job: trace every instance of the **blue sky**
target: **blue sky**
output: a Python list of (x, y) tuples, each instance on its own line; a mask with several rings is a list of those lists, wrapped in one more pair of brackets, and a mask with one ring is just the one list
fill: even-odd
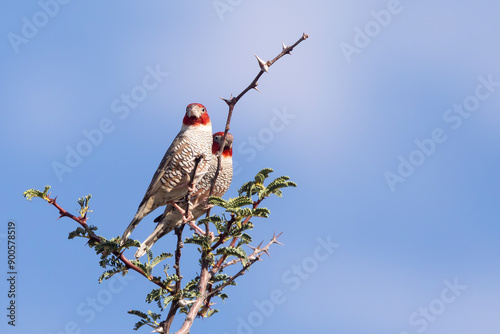
[[(283, 199), (270, 198), (271, 219), (256, 222), (254, 241), (268, 240), (275, 231), (283, 233), (281, 240), (285, 245), (272, 248), (272, 257), (255, 265), (229, 292), (230, 298), (217, 306), (221, 312), (208, 320), (196, 320), (191, 332), (226, 333), (314, 332), (350, 334), (499, 333), (499, 254), (500, 140), (499, 2), (493, 1), (271, 1), (109, 1), (45, 0), (1, 4), (1, 71), (2, 75), (0, 131), (3, 160), (2, 175), (1, 246), (6, 257), (7, 222), (17, 222), (18, 295), (17, 327), (7, 326), (4, 314), (1, 329), (10, 333), (80, 333), (131, 332), (137, 317), (125, 314), (128, 309), (155, 309), (143, 301), (152, 286), (132, 272), (126, 280), (114, 280), (98, 285), (98, 257), (79, 241), (67, 241), (67, 233), (76, 227), (71, 220), (57, 220), (57, 211), (40, 201), (27, 202), (21, 195), (24, 190), (50, 184), (61, 205), (75, 213), (77, 197), (93, 194), (90, 221), (107, 238), (121, 234), (131, 219), (160, 160), (179, 128), (186, 105), (195, 101), (206, 105), (216, 132), (223, 129), (228, 108), (220, 98), (239, 93), (259, 71), (253, 52), (268, 61), (281, 50), (281, 42), (292, 45), (305, 31), (311, 37), (274, 66), (259, 80), (261, 93), (249, 92), (237, 105), (230, 130), (235, 136), (234, 160), (239, 164), (227, 197), (235, 196), (237, 188), (263, 167), (273, 167), (276, 175), (289, 175), (300, 187), (286, 190)], [(142, 240), (154, 227), (145, 220), (134, 233)], [(171, 250), (174, 237), (166, 236), (155, 251)], [(2, 279), (2, 308), (6, 313), (8, 285)], [(186, 272), (196, 272), (197, 264), (186, 262)], [(68, 152), (81, 150), (85, 156), (68, 158)], [(64, 172), (54, 170), (55, 165), (66, 165)], [(89, 146), (88, 134), (95, 134)]]

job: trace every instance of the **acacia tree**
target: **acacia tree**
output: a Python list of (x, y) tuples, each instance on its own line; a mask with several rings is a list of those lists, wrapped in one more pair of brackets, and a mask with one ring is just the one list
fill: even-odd
[[(108, 239), (96, 234), (97, 227), (86, 223), (91, 195), (84, 196), (78, 200), (80, 216), (76, 216), (63, 209), (49, 193), (51, 186), (46, 186), (43, 191), (32, 189), (25, 191), (23, 195), (29, 200), (35, 197), (41, 198), (57, 209), (61, 217), (67, 217), (81, 225), (69, 234), (69, 239), (80, 237), (88, 240), (86, 244), (100, 256), (100, 266), (105, 270), (99, 278), (100, 283), (116, 274), (126, 275), (130, 270), (135, 271), (152, 283), (154, 287), (146, 297), (146, 302), (156, 304), (161, 312), (168, 310), (163, 322), (161, 313), (156, 313), (148, 309), (147, 313), (135, 309), (128, 312), (142, 318), (134, 326), (135, 331), (145, 325), (153, 327), (157, 332), (170, 333), (173, 320), (177, 314), (187, 314), (177, 334), (189, 333), (195, 317), (209, 317), (219, 311), (213, 308), (213, 298), (228, 299), (225, 288), (231, 285), (236, 285), (235, 280), (242, 275), (265, 254), (269, 254), (269, 249), (272, 244), (281, 244), (277, 239), (282, 234), (274, 235), (266, 245), (250, 246), (252, 239), (250, 233), (254, 226), (250, 220), (255, 217), (266, 218), (270, 216), (270, 209), (260, 206), (262, 202), (273, 194), (281, 198), (283, 188), (297, 186), (286, 175), (267, 181), (273, 170), (267, 167), (258, 172), (254, 179), (242, 185), (238, 191), (238, 197), (225, 200), (211, 195), (220, 169), (222, 153), (235, 105), (249, 90), (256, 89), (260, 78), (276, 61), (293, 50), (298, 44), (309, 37), (304, 33), (301, 38), (291, 46), (284, 45), (282, 50), (272, 61), (264, 61), (256, 56), (260, 71), (250, 84), (238, 95), (224, 100), (229, 107), (223, 140), (218, 153), (218, 167), (212, 182), (208, 202), (211, 206), (219, 208), (224, 213), (214, 214), (208, 209), (205, 217), (198, 220), (197, 225), (203, 228), (183, 240), (184, 224), (175, 229), (177, 240), (174, 253), (164, 252), (156, 256), (148, 249), (146, 262), (128, 259), (124, 254), (127, 249), (140, 246), (140, 241), (129, 239), (120, 246), (120, 237)], [(182, 249), (186, 243), (199, 248), (200, 274), (187, 282), (182, 276), (181, 265)], [(184, 211), (184, 221), (188, 221), (190, 216), (189, 203), (190, 192), (186, 196), (187, 207)], [(163, 263), (163, 274), (159, 275), (154, 269), (159, 263)], [(251, 249), (248, 253), (242, 248), (245, 244)], [(192, 180), (196, 172), (196, 165), (190, 179)], [(172, 263), (173, 271), (169, 270)]]

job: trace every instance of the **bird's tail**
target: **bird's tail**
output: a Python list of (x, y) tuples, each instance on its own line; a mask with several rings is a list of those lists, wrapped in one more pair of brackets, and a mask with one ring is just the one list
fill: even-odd
[(182, 216), (172, 205), (168, 205), (164, 213), (154, 220), (159, 222), (155, 229), (141, 245), (135, 254), (135, 257), (138, 258), (142, 256), (161, 238), (165, 235), (169, 233), (177, 227), (181, 225), (183, 221)]
[(139, 211), (134, 217), (130, 224), (129, 225), (124, 232), (121, 238), (120, 245), (121, 246), (127, 241), (129, 237), (136, 227), (139, 224), (143, 217), (144, 216), (139, 214), (141, 213)]
[(120, 246), (122, 246), (128, 239), (130, 235), (143, 218), (149, 214), (152, 211), (157, 208), (157, 204), (155, 207), (155, 201), (154, 197), (150, 197), (146, 200), (143, 200), (140, 205), (134, 217), (129, 225), (124, 232), (121, 239)]

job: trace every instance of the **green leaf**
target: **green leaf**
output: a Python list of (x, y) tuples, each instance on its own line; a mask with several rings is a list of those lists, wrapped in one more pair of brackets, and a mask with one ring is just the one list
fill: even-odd
[(35, 189), (29, 189), (24, 192), (23, 195), (26, 199), (30, 201), (35, 197), (41, 198), (48, 201), (49, 200), (48, 196), (48, 192), (51, 187), (52, 186), (46, 185), (43, 192)]
[(270, 214), (270, 210), (266, 208), (262, 207), (260, 208), (256, 208), (252, 210), (252, 216), (256, 217), (267, 218), (268, 218)]
[(149, 268), (144, 264), (137, 260), (131, 260), (130, 262), (132, 263), (142, 270), (148, 276), (150, 276), (150, 269), (152, 268)]
[(120, 250), (127, 249), (131, 247), (140, 247), (141, 245), (141, 244), (138, 240), (128, 239), (123, 243), (124, 244), (120, 246)]
[(96, 254), (106, 253), (110, 254), (109, 253), (117, 252), (119, 250), (119, 246), (117, 242), (113, 241), (109, 241), (104, 239), (99, 244), (95, 245), (95, 248)]
[(248, 261), (247, 255), (245, 251), (243, 249), (229, 246), (227, 247), (222, 247), (217, 249), (216, 254), (219, 255), (234, 256), (239, 258), (242, 260), (242, 264), (245, 265)]
[(233, 237), (239, 237), (241, 236), (243, 231), (250, 230), (252, 230), (254, 226), (253, 223), (251, 223), (250, 221), (244, 225), (242, 225), (238, 223), (237, 224), (232, 226), (229, 232), (229, 235)]
[(163, 282), (164, 285), (168, 287), (171, 283), (175, 281), (175, 282), (179, 281), (179, 277), (175, 274), (168, 276)]
[(157, 256), (151, 261), (150, 266), (153, 267), (155, 266), (162, 261), (173, 256), (171, 253), (167, 253), (165, 252)]
[(206, 318), (208, 318), (215, 314), (219, 312), (217, 309), (211, 309), (207, 311), (204, 316)]
[(224, 207), (228, 209), (231, 208), (240, 208), (240, 207), (253, 204), (253, 200), (251, 198), (243, 196), (240, 196), (235, 198), (229, 199), (226, 203), (226, 207)]
[(245, 244), (248, 244), (252, 242), (252, 240), (251, 236), (245, 233), (243, 233), (240, 235), (240, 239), (237, 245), (237, 247), (239, 247)]
[[(90, 232), (92, 231), (96, 231), (98, 228), (96, 226), (90, 225), (87, 230), (81, 227), (77, 227), (74, 231), (70, 232), (68, 236), (68, 239), (73, 239), (76, 237), (80, 237), (90, 239)], [(100, 236), (101, 240), (105, 240), (102, 236), (101, 238)], [(93, 246), (95, 245), (90, 245)]]
[(188, 244), (194, 244), (199, 246), (203, 248), (203, 249), (207, 249), (210, 248), (211, 243), (211, 239), (210, 236), (204, 236), (194, 235), (190, 238), (186, 238), (184, 242)]
[(146, 302), (150, 303), (154, 301), (163, 312), (164, 305), (163, 302), (164, 302), (164, 298), (169, 294), (168, 290), (161, 288), (157, 288), (159, 289), (153, 289), (146, 297)]
[(255, 182), (257, 183), (261, 183), (261, 185), (264, 181), (269, 175), (269, 174), (273, 172), (273, 169), (269, 168), (263, 168), (255, 177)]
[(156, 329), (160, 324), (155, 320), (157, 320), (162, 316), (151, 311), (148, 311), (148, 314), (135, 310), (128, 311), (128, 313), (131, 314), (141, 317), (141, 320), (135, 324), (133, 330), (137, 330), (143, 326), (146, 325)]
[(229, 275), (221, 273), (218, 273), (212, 277), (211, 282), (215, 283), (216, 282), (224, 281), (229, 279), (230, 277)]
[[(104, 279), (105, 280), (109, 279), (114, 275), (118, 273), (122, 273), (127, 269), (125, 265), (120, 265), (122, 266), (117, 266), (117, 267), (106, 271), (98, 278), (100, 285)], [(121, 264), (120, 262), (119, 264)]]
[(226, 211), (234, 214), (237, 220), (245, 217), (252, 216), (252, 209), (248, 208), (227, 208)]
[(272, 181), (266, 188), (266, 190), (263, 196), (267, 196), (271, 194), (274, 194), (281, 198), (282, 195), (281, 188), (290, 187), (297, 187), (296, 183), (289, 181), (288, 182), (289, 178), (288, 176), (282, 176)]
[(153, 254), (151, 249), (148, 249), (146, 253), (147, 253), (147, 263), (149, 264), (153, 258)]
[(219, 197), (214, 196), (212, 196), (207, 199), (208, 204), (209, 204), (225, 208), (227, 207), (227, 205), (226, 201)]
[(131, 310), (127, 312), (127, 313), (135, 315), (140, 317), (144, 319), (148, 319), (149, 318), (148, 315), (140, 311), (136, 310)]

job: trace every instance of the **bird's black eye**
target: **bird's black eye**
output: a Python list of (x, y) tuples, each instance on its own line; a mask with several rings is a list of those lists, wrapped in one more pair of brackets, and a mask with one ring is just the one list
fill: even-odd
[(202, 112), (205, 112), (205, 108), (202, 108)]

